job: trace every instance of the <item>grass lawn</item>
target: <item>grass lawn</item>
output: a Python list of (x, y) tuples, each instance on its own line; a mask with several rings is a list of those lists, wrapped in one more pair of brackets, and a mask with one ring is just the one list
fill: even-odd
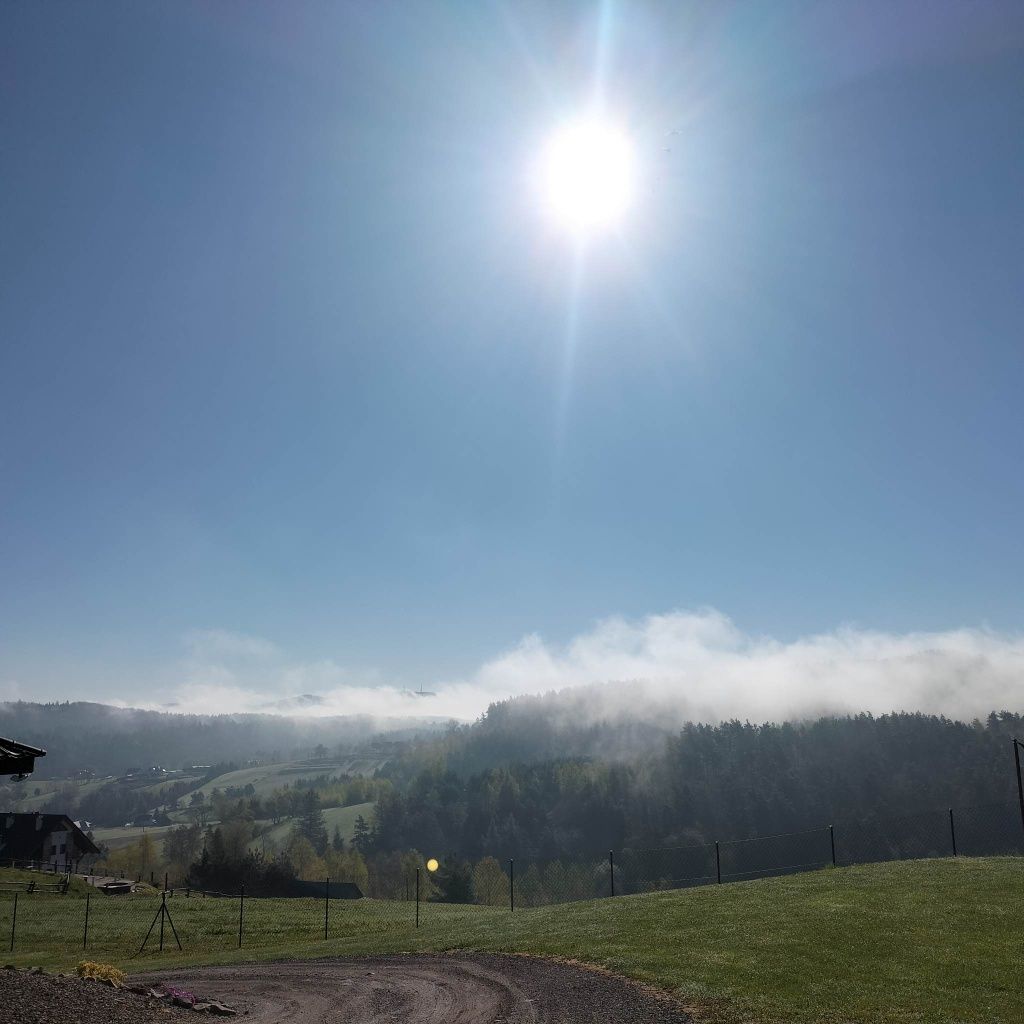
[[(509, 913), (502, 908), (423, 906), (421, 928), (414, 928), (412, 904), (332, 901), (329, 941), (323, 939), (323, 903), (315, 900), (246, 901), (243, 950), (238, 949), (238, 900), (171, 900), (171, 909), (186, 947), (185, 955), (166, 952), (133, 957), (158, 903), (152, 898), (93, 897), (89, 956), (144, 971), (161, 965), (401, 951), (475, 949), (554, 955), (594, 963), (672, 991), (709, 1024), (810, 1024), (950, 1024), (956, 1022), (1003, 1024), (1024, 1020), (1024, 858), (964, 858), (861, 866), (693, 889), (623, 897)], [(84, 900), (72, 897), (41, 897), (19, 903), (18, 950), (11, 962), (64, 966), (80, 960)], [(0, 897), (0, 937), (10, 928), (10, 897)]]

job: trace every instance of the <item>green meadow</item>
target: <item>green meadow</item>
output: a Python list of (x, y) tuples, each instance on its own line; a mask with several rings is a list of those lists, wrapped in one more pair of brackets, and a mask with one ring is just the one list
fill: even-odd
[(337, 759), (285, 762), (241, 769), (225, 773), (195, 789), (209, 798), (214, 789), (226, 790), (230, 788), (242, 789), (251, 784), (257, 795), (266, 796), (275, 790), (294, 783), (299, 779), (310, 779), (322, 776), (335, 779), (350, 775), (372, 776), (375, 771), (386, 763), (386, 758), (358, 755), (353, 755)]
[[(952, 1022), (1007, 1024), (1024, 1020), (1024, 858), (960, 858), (840, 868), (784, 877), (509, 912), (503, 908), (423, 904), (419, 929), (412, 902), (331, 901), (325, 941), (323, 900), (246, 900), (241, 950), (238, 946), (239, 900), (172, 897), (167, 903), (186, 951), (178, 953), (167, 924), (162, 955), (155, 949), (156, 929), (146, 952), (137, 953), (160, 902), (154, 897), (92, 897), (88, 957), (115, 963), (130, 971), (153, 970), (165, 965), (413, 951), (491, 950), (562, 957), (601, 966), (668, 990), (694, 1009), (696, 1017), (711, 1024), (825, 1022), (832, 1024), (948, 1024)], [(84, 899), (71, 896), (20, 899), (13, 963), (65, 968), (83, 957)], [(12, 900), (0, 896), (0, 936), (10, 933)]]

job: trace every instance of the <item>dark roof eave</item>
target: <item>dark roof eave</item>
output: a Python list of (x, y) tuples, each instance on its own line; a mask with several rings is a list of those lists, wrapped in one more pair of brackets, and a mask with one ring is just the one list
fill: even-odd
[(23, 757), (27, 756), (36, 757), (46, 756), (46, 750), (6, 738), (0, 737), (0, 756), (6, 756)]

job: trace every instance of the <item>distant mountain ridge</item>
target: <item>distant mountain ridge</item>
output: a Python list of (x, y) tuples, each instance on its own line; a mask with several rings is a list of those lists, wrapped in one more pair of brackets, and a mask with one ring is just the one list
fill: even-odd
[(279, 714), (200, 715), (122, 708), (91, 702), (42, 703), (20, 701), (0, 703), (0, 734), (42, 747), (48, 754), (37, 761), (36, 778), (70, 777), (85, 769), (100, 776), (123, 774), (135, 769), (157, 765), (179, 769), (186, 764), (262, 760), (282, 761), (314, 756), (318, 746), (332, 752), (340, 748), (350, 749), (375, 740), (394, 742), (438, 731), (446, 723), (424, 717), (382, 720), (370, 716), (290, 717)]

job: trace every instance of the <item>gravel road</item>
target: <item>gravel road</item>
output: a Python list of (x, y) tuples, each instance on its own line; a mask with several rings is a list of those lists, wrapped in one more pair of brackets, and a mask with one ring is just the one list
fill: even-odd
[(542, 959), (491, 954), (425, 954), (262, 963), (178, 970), (140, 977), (146, 982), (162, 981), (229, 1004), (247, 1014), (252, 1024), (505, 1024), (677, 1024), (692, 1020), (678, 1006), (634, 984), (608, 974)]

